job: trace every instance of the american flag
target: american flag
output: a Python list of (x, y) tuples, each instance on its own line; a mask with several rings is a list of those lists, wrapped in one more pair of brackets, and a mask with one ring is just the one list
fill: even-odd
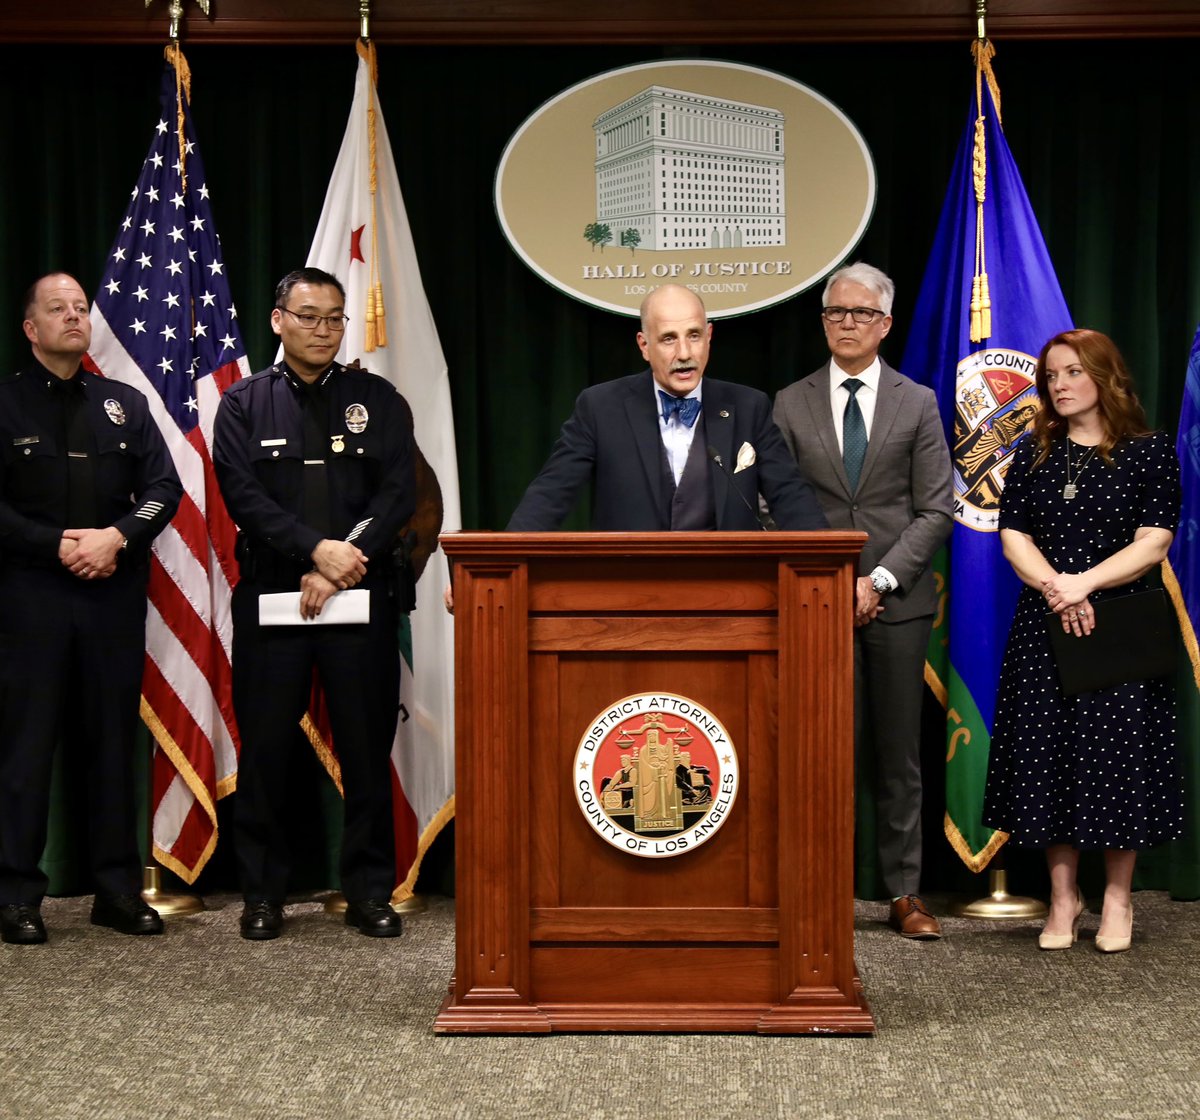
[(221, 499), (211, 461), (212, 428), (220, 396), (228, 386), (250, 372), (214, 226), (206, 178), (190, 117), (186, 89), (169, 60), (164, 74), (160, 116), (92, 307), (93, 336), (90, 357), (95, 371), (141, 389), (165, 437), (185, 490), (178, 514), (154, 545), (149, 585), (146, 658), (140, 711), (155, 740), (152, 781), (154, 857), (191, 884), (214, 851), (217, 838), (216, 801), (235, 786), (238, 748), (231, 696), (231, 588), (236, 581), (235, 530)]

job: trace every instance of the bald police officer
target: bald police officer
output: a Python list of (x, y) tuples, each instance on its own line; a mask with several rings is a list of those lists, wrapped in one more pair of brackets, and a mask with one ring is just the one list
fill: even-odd
[(90, 921), (129, 934), (161, 934), (163, 921), (140, 897), (141, 871), (132, 762), (145, 650), (146, 592), (149, 546), (172, 518), (183, 493), (167, 447), (140, 391), (83, 370), (81, 363), (91, 339), (88, 299), (74, 277), (57, 272), (39, 278), (26, 293), (23, 328), (35, 360), (15, 378), (0, 385), (0, 624), (0, 932), (5, 942), (29, 945), (47, 940), (39, 908), (48, 880), (37, 864), (45, 847), (53, 749), (59, 739), (85, 775), (88, 794), (88, 849), (96, 894)]

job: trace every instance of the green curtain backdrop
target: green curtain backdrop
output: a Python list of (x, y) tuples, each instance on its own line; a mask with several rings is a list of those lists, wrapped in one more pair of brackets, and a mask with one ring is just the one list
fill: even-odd
[[(502, 528), (582, 387), (638, 368), (633, 321), (596, 311), (557, 293), (523, 266), (500, 236), (492, 201), (493, 175), (504, 144), (529, 113), (568, 85), (609, 68), (666, 57), (722, 57), (775, 70), (813, 87), (840, 106), (863, 132), (875, 161), (880, 190), (874, 217), (855, 255), (883, 267), (897, 280), (896, 323), (885, 356), (898, 363), (973, 86), (969, 44), (840, 45), (660, 50), (645, 47), (379, 48), (380, 91), (428, 294), (449, 362), (466, 528)], [(1200, 172), (1200, 85), (1194, 79), (1194, 44), (1182, 41), (997, 44), (1004, 123), (1075, 321), (1113, 334), (1128, 356), (1153, 423), (1175, 430), (1188, 351), (1200, 312), (1200, 207), (1193, 201)], [(19, 329), (21, 293), (31, 276), (54, 266), (73, 271), (92, 292), (156, 121), (161, 55), (159, 48), (33, 48), (0, 44), (0, 136), (3, 266), (0, 270), (0, 372), (19, 368), (28, 354)], [(322, 48), (185, 47), (192, 71), (193, 112), (242, 331), (256, 369), (272, 361), (275, 343), (267, 322), (274, 282), (304, 260), (349, 111), (356, 61), (352, 40)], [(773, 392), (815, 368), (825, 356), (815, 290), (773, 309), (716, 324), (712, 374)], [(942, 733), (935, 711), (928, 722), (928, 887), (965, 885), (941, 836)], [(1171, 888), (1180, 897), (1200, 897), (1200, 864), (1193, 841), (1144, 860), (1144, 884)], [(1196, 778), (1197, 724), (1187, 711), (1191, 776)], [(873, 870), (863, 858), (859, 893), (872, 893)], [(556, 168), (545, 167), (546, 193), (553, 194)]]

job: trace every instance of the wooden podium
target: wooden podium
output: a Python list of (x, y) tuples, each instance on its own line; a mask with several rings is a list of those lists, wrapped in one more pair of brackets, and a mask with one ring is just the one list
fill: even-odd
[[(875, 1030), (853, 960), (853, 583), (861, 533), (457, 533), (441, 538), (454, 569), (456, 636), (456, 746), (457, 943), (455, 977), (433, 1028), (438, 1033), (531, 1033), (557, 1031), (691, 1031), (867, 1034)], [(740, 778), (736, 800), (708, 842), (671, 858), (642, 858), (604, 842), (576, 801), (577, 755), (597, 716), (621, 698), (658, 691), (688, 697), (718, 718), (736, 749)]]

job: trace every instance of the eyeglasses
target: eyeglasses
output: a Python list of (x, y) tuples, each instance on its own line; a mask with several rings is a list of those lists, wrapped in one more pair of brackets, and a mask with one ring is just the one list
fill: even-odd
[(326, 323), (331, 331), (339, 332), (344, 330), (349, 320), (344, 314), (339, 314), (323, 316), (307, 313), (297, 313), (286, 307), (280, 307), (279, 309), (293, 316), (300, 328), (307, 330), (315, 330), (322, 322)]
[(865, 324), (872, 322), (876, 316), (885, 316), (884, 312), (878, 309), (862, 307), (848, 308), (836, 306), (827, 306), (822, 309), (822, 317), (827, 321), (833, 323), (842, 323), (847, 315), (852, 316), (854, 323)]

